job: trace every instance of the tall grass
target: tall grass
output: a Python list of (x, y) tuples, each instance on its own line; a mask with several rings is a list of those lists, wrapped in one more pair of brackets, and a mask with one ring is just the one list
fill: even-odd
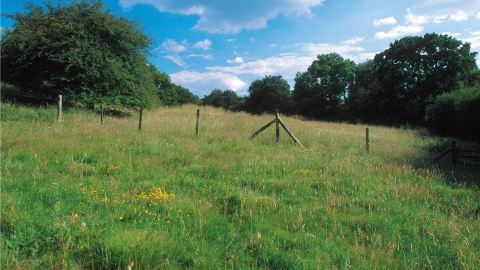
[(50, 111), (2, 104), (1, 197), (1, 264), (3, 269), (125, 269), (133, 263), (132, 269), (192, 268), (197, 269), (337, 269), (341, 268), (370, 269), (454, 268), (475, 269), (480, 263), (480, 236), (478, 171), (453, 169), (446, 159), (435, 165), (429, 163), (434, 155), (448, 147), (448, 140), (428, 136), (419, 131), (377, 127), (370, 127), (370, 154), (365, 154), (365, 126), (304, 121), (287, 117), (281, 118), (305, 147), (300, 149), (284, 132), (278, 144), (272, 127), (250, 141), (250, 136), (275, 116), (254, 116), (208, 107), (201, 107), (199, 136), (195, 135), (196, 105), (145, 112), (140, 133), (136, 117), (114, 118), (109, 116), (102, 126), (97, 114), (77, 111), (67, 112), (59, 124)]

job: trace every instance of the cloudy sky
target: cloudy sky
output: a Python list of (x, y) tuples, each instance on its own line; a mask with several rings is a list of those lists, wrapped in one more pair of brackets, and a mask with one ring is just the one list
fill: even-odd
[[(223, 90), (231, 89), (243, 96), (252, 82), (268, 75), (282, 75), (293, 86), (295, 73), (305, 71), (317, 55), (335, 52), (358, 63), (373, 58), (375, 54), (388, 48), (390, 43), (405, 36), (421, 35), (432, 32), (450, 35), (462, 41), (471, 43), (472, 51), (480, 52), (480, 0), (256, 0), (104, 0), (105, 5), (113, 14), (139, 20), (145, 32), (155, 40), (150, 60), (160, 70), (170, 75), (173, 81), (189, 89), (201, 98), (216, 88)], [(1, 14), (23, 10), (22, 1), (1, 1)], [(13, 26), (13, 21), (1, 17), (1, 28)], [(476, 62), (480, 67), (480, 56)], [(39, 3), (45, 0), (32, 0)]]

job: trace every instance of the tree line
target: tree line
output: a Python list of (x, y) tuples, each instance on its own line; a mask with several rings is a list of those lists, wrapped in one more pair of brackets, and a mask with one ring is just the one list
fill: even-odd
[(280, 76), (269, 76), (253, 82), (248, 89), (249, 96), (239, 97), (231, 90), (222, 91), (217, 89), (203, 98), (203, 104), (223, 107), (227, 109), (242, 110), (255, 114), (274, 113), (277, 109), (286, 114), (293, 114), (316, 120), (357, 122), (398, 126), (403, 125), (424, 126), (441, 135), (461, 137), (465, 139), (480, 140), (480, 73), (475, 61), (478, 52), (470, 52), (470, 43), (463, 43), (450, 36), (431, 33), (422, 36), (405, 37), (390, 44), (389, 48), (378, 54), (373, 59), (358, 64), (335, 53), (318, 55), (306, 71), (296, 73), (295, 82), (292, 92), (287, 81)]

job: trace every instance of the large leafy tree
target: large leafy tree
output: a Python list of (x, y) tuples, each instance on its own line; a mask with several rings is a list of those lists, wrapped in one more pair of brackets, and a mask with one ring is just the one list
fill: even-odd
[(25, 11), (6, 15), (15, 21), (14, 27), (4, 31), (1, 40), (2, 81), (14, 85), (38, 95), (50, 95), (63, 94), (69, 98), (89, 103), (101, 102), (108, 103), (117, 103), (148, 106), (154, 101), (155, 92), (154, 75), (147, 66), (148, 50), (153, 41), (142, 30), (137, 21), (131, 21), (124, 17), (116, 17), (106, 10), (101, 0), (83, 0), (79, 2), (74, 1), (67, 4), (59, 2), (55, 5), (47, 1), (44, 7), (32, 3), (26, 4)]
[(325, 93), (320, 90), (318, 81), (312, 74), (308, 72), (297, 72), (295, 79), (294, 91), (293, 92), (292, 99), (294, 103), (294, 107), (293, 109), (294, 113), (299, 114), (306, 117), (317, 119), (325, 115), (326, 107), (326, 98)]
[(312, 63), (306, 72), (302, 73), (297, 73), (293, 95), (297, 112), (309, 117), (326, 119), (325, 118), (336, 117), (336, 113), (340, 104), (344, 103), (348, 97), (348, 89), (354, 84), (355, 76), (355, 63), (349, 59), (345, 59), (337, 53), (319, 55)]
[(380, 111), (382, 111), (383, 101), (378, 98), (378, 93), (382, 92), (382, 89), (378, 81), (378, 77), (376, 73), (376, 67), (373, 60), (369, 60), (365, 62), (357, 64), (355, 71), (355, 83), (349, 87), (348, 99), (346, 104), (347, 116), (350, 120), (374, 123), (384, 123)]
[(245, 108), (248, 112), (256, 114), (267, 113), (274, 113), (278, 110), (285, 113), (290, 111), (290, 107), (291, 93), (290, 86), (286, 80), (280, 75), (275, 76), (267, 76), (261, 80), (256, 80), (252, 82), (248, 90), (249, 94), (245, 103)]
[(432, 103), (437, 95), (454, 91), (459, 88), (461, 81), (468, 81), (472, 70), (476, 68), (475, 57), (477, 52), (470, 52), (470, 44), (461, 42), (452, 37), (433, 33), (422, 36), (406, 37), (392, 43), (389, 48), (375, 56), (374, 60), (377, 67), (377, 74), (383, 90), (377, 97), (384, 103), (384, 117), (391, 122), (403, 123), (407, 122), (418, 124), (422, 121), (426, 106)]

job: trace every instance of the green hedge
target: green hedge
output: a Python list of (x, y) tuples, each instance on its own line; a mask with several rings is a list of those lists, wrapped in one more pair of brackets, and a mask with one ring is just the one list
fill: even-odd
[(455, 92), (443, 94), (438, 96), (433, 104), (427, 107), (425, 115), (427, 126), (430, 130), (440, 135), (456, 137), (469, 140), (480, 141), (480, 86), (478, 85), (473, 87), (463, 88)]

